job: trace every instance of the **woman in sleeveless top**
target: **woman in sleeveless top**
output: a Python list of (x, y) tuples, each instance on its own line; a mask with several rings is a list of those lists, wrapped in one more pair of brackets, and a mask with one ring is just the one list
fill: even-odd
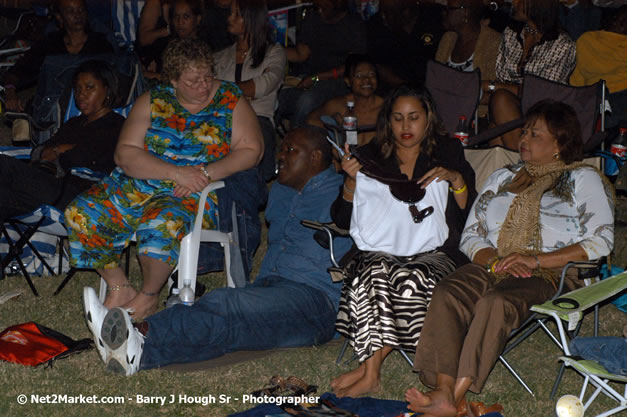
[[(109, 291), (104, 305), (109, 308), (122, 306), (134, 310), (137, 320), (156, 311), (158, 293), (178, 260), (181, 239), (187, 234), (195, 216), (200, 192), (211, 182), (257, 165), (262, 154), (262, 137), (254, 113), (235, 84), (213, 80), (211, 53), (205, 44), (189, 40), (173, 40), (164, 53), (163, 79), (170, 80), (170, 85), (156, 87), (139, 97), (123, 128), (115, 154), (115, 160), (118, 166), (109, 177), (82, 194), (69, 205), (65, 214), (69, 235), (72, 265), (79, 268), (95, 268), (107, 282)], [(133, 288), (119, 265), (120, 254), (133, 236), (136, 236), (139, 259), (144, 276), (143, 288), (138, 292)], [(205, 227), (215, 227), (217, 220), (217, 196), (210, 194), (205, 209)]]

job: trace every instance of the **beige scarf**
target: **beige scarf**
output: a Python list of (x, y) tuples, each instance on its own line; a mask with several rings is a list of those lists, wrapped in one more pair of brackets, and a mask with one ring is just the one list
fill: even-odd
[[(557, 185), (562, 174), (584, 166), (592, 167), (582, 162), (577, 162), (567, 165), (559, 160), (549, 164), (538, 166), (527, 164), (518, 172), (507, 189), (507, 191), (517, 194), (511, 204), (498, 236), (497, 246), (498, 256), (503, 257), (513, 253), (519, 253), (527, 255), (536, 255), (542, 252), (542, 239), (540, 219), (540, 204), (543, 194), (552, 189)], [(553, 282), (560, 273), (554, 269), (541, 268), (534, 271), (534, 276), (539, 276)], [(499, 279), (505, 278), (508, 274), (500, 274)], [(604, 175), (600, 174), (604, 180)]]

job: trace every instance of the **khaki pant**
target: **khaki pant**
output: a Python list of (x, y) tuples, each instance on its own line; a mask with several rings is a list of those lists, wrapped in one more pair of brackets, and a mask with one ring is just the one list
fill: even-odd
[[(457, 378), (472, 377), (471, 392), (480, 392), (492, 368), (505, 346), (511, 331), (519, 326), (532, 313), (528, 310), (532, 305), (541, 303), (552, 297), (555, 292), (554, 285), (542, 278), (506, 278), (497, 283), (494, 275), (486, 272), (484, 267), (474, 264), (467, 264), (440, 282), (435, 288), (418, 344), (414, 364), (414, 370), (419, 372), (423, 384), (432, 387), (436, 386), (436, 373), (441, 373)], [(579, 285), (571, 278), (567, 277), (566, 288), (574, 288)]]

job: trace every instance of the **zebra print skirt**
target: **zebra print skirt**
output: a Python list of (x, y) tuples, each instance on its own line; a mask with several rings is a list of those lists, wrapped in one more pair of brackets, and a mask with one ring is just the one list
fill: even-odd
[(360, 252), (345, 266), (345, 276), (336, 323), (336, 330), (348, 339), (360, 362), (366, 361), (375, 351), (385, 346), (411, 351), (415, 351), (433, 289), (440, 280), (454, 271), (456, 267), (455, 263), (443, 252), (437, 250), (408, 257), (399, 257), (380, 252)]

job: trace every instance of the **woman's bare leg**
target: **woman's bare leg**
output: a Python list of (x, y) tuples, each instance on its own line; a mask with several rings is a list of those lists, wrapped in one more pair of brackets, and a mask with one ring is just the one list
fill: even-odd
[(380, 371), (383, 361), (392, 350), (390, 346), (385, 346), (378, 350), (368, 359), (361, 365), (364, 367), (362, 376), (349, 385), (342, 388), (334, 389), (334, 391), (338, 397), (351, 397), (355, 398), (368, 393), (378, 391), (380, 387)]
[[(493, 123), (498, 126), (511, 121), (516, 120), (522, 117), (522, 112), (520, 106), (520, 100), (517, 95), (506, 89), (498, 89), (492, 96), (490, 102), (490, 109)], [(521, 129), (517, 128), (503, 134), (502, 136), (490, 141), (490, 145), (502, 145), (511, 150), (518, 150), (518, 144), (520, 137)]]
[(97, 269), (97, 271), (106, 282), (109, 290), (105, 299), (104, 306), (108, 308), (121, 307), (136, 297), (137, 292), (130, 284), (122, 268), (118, 266), (110, 269)]
[(125, 308), (134, 310), (133, 318), (137, 321), (142, 319), (156, 312), (158, 304), (159, 295), (160, 291), (170, 274), (173, 268), (165, 262), (143, 255), (138, 256), (144, 279), (142, 289), (135, 297), (124, 305)]

